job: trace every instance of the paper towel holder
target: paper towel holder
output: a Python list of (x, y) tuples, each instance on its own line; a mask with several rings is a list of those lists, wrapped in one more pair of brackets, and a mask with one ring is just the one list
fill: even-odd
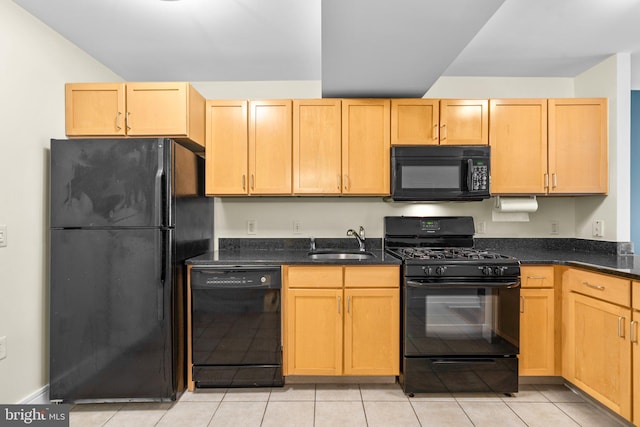
[(501, 198), (505, 200), (515, 200), (513, 199), (528, 200), (533, 202), (534, 207), (532, 210), (524, 209), (523, 212), (534, 212), (538, 209), (538, 205), (537, 201), (536, 196), (517, 196), (509, 197), (499, 196), (495, 196), (495, 203), (493, 207), (495, 211), (501, 211), (503, 207), (501, 202)]
[[(498, 196), (495, 196), (495, 200), (494, 207), (495, 209), (499, 209), (500, 205), (500, 198), (505, 196), (496, 195)], [(537, 196), (535, 195), (526, 196), (535, 201), (537, 198)], [(521, 196), (516, 196), (519, 197), (523, 197)]]

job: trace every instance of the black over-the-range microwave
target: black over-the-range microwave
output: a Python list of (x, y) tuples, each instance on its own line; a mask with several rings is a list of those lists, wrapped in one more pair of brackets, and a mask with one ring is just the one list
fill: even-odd
[(475, 201), (490, 198), (489, 184), (490, 170), (490, 146), (412, 146), (404, 145), (391, 147), (391, 198), (395, 201)]

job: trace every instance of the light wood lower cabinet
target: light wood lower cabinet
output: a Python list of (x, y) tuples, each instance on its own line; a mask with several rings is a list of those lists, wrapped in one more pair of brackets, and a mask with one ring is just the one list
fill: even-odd
[(555, 346), (554, 323), (555, 319), (554, 310), (554, 289), (521, 289), (521, 298), (519, 374), (523, 376), (555, 376)]
[(521, 272), (520, 329), (519, 376), (551, 376), (556, 374), (556, 340), (555, 327), (556, 319), (555, 310), (554, 267), (550, 265), (522, 265)]
[(615, 302), (622, 299), (630, 302), (631, 292), (629, 280), (569, 268), (563, 279), (563, 329), (563, 376), (568, 380), (609, 408), (629, 420), (632, 416), (632, 371), (631, 342), (629, 338), (629, 324), (631, 317), (631, 308)]
[(284, 266), (285, 295), (284, 300), (284, 375), (399, 375), (399, 266)]
[(639, 345), (640, 337), (640, 281), (634, 281), (632, 284), (632, 304), (633, 310), (632, 317), (632, 321), (630, 325), (630, 340), (632, 348), (632, 368), (633, 376), (632, 380), (633, 384), (633, 409), (633, 423), (640, 426), (640, 343)]

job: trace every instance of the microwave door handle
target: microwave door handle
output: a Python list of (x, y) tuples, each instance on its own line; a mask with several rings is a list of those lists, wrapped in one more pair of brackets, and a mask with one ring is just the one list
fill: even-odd
[(473, 160), (468, 158), (467, 163), (468, 166), (467, 171), (467, 189), (468, 191), (472, 191), (473, 179), (472, 173), (473, 167)]

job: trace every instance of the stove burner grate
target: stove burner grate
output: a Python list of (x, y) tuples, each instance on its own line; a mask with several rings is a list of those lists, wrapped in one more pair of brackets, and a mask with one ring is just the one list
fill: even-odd
[(409, 248), (401, 248), (397, 250), (398, 254), (405, 259), (441, 260), (487, 260), (504, 259), (508, 257), (488, 251), (471, 248), (418, 248), (413, 247)]

